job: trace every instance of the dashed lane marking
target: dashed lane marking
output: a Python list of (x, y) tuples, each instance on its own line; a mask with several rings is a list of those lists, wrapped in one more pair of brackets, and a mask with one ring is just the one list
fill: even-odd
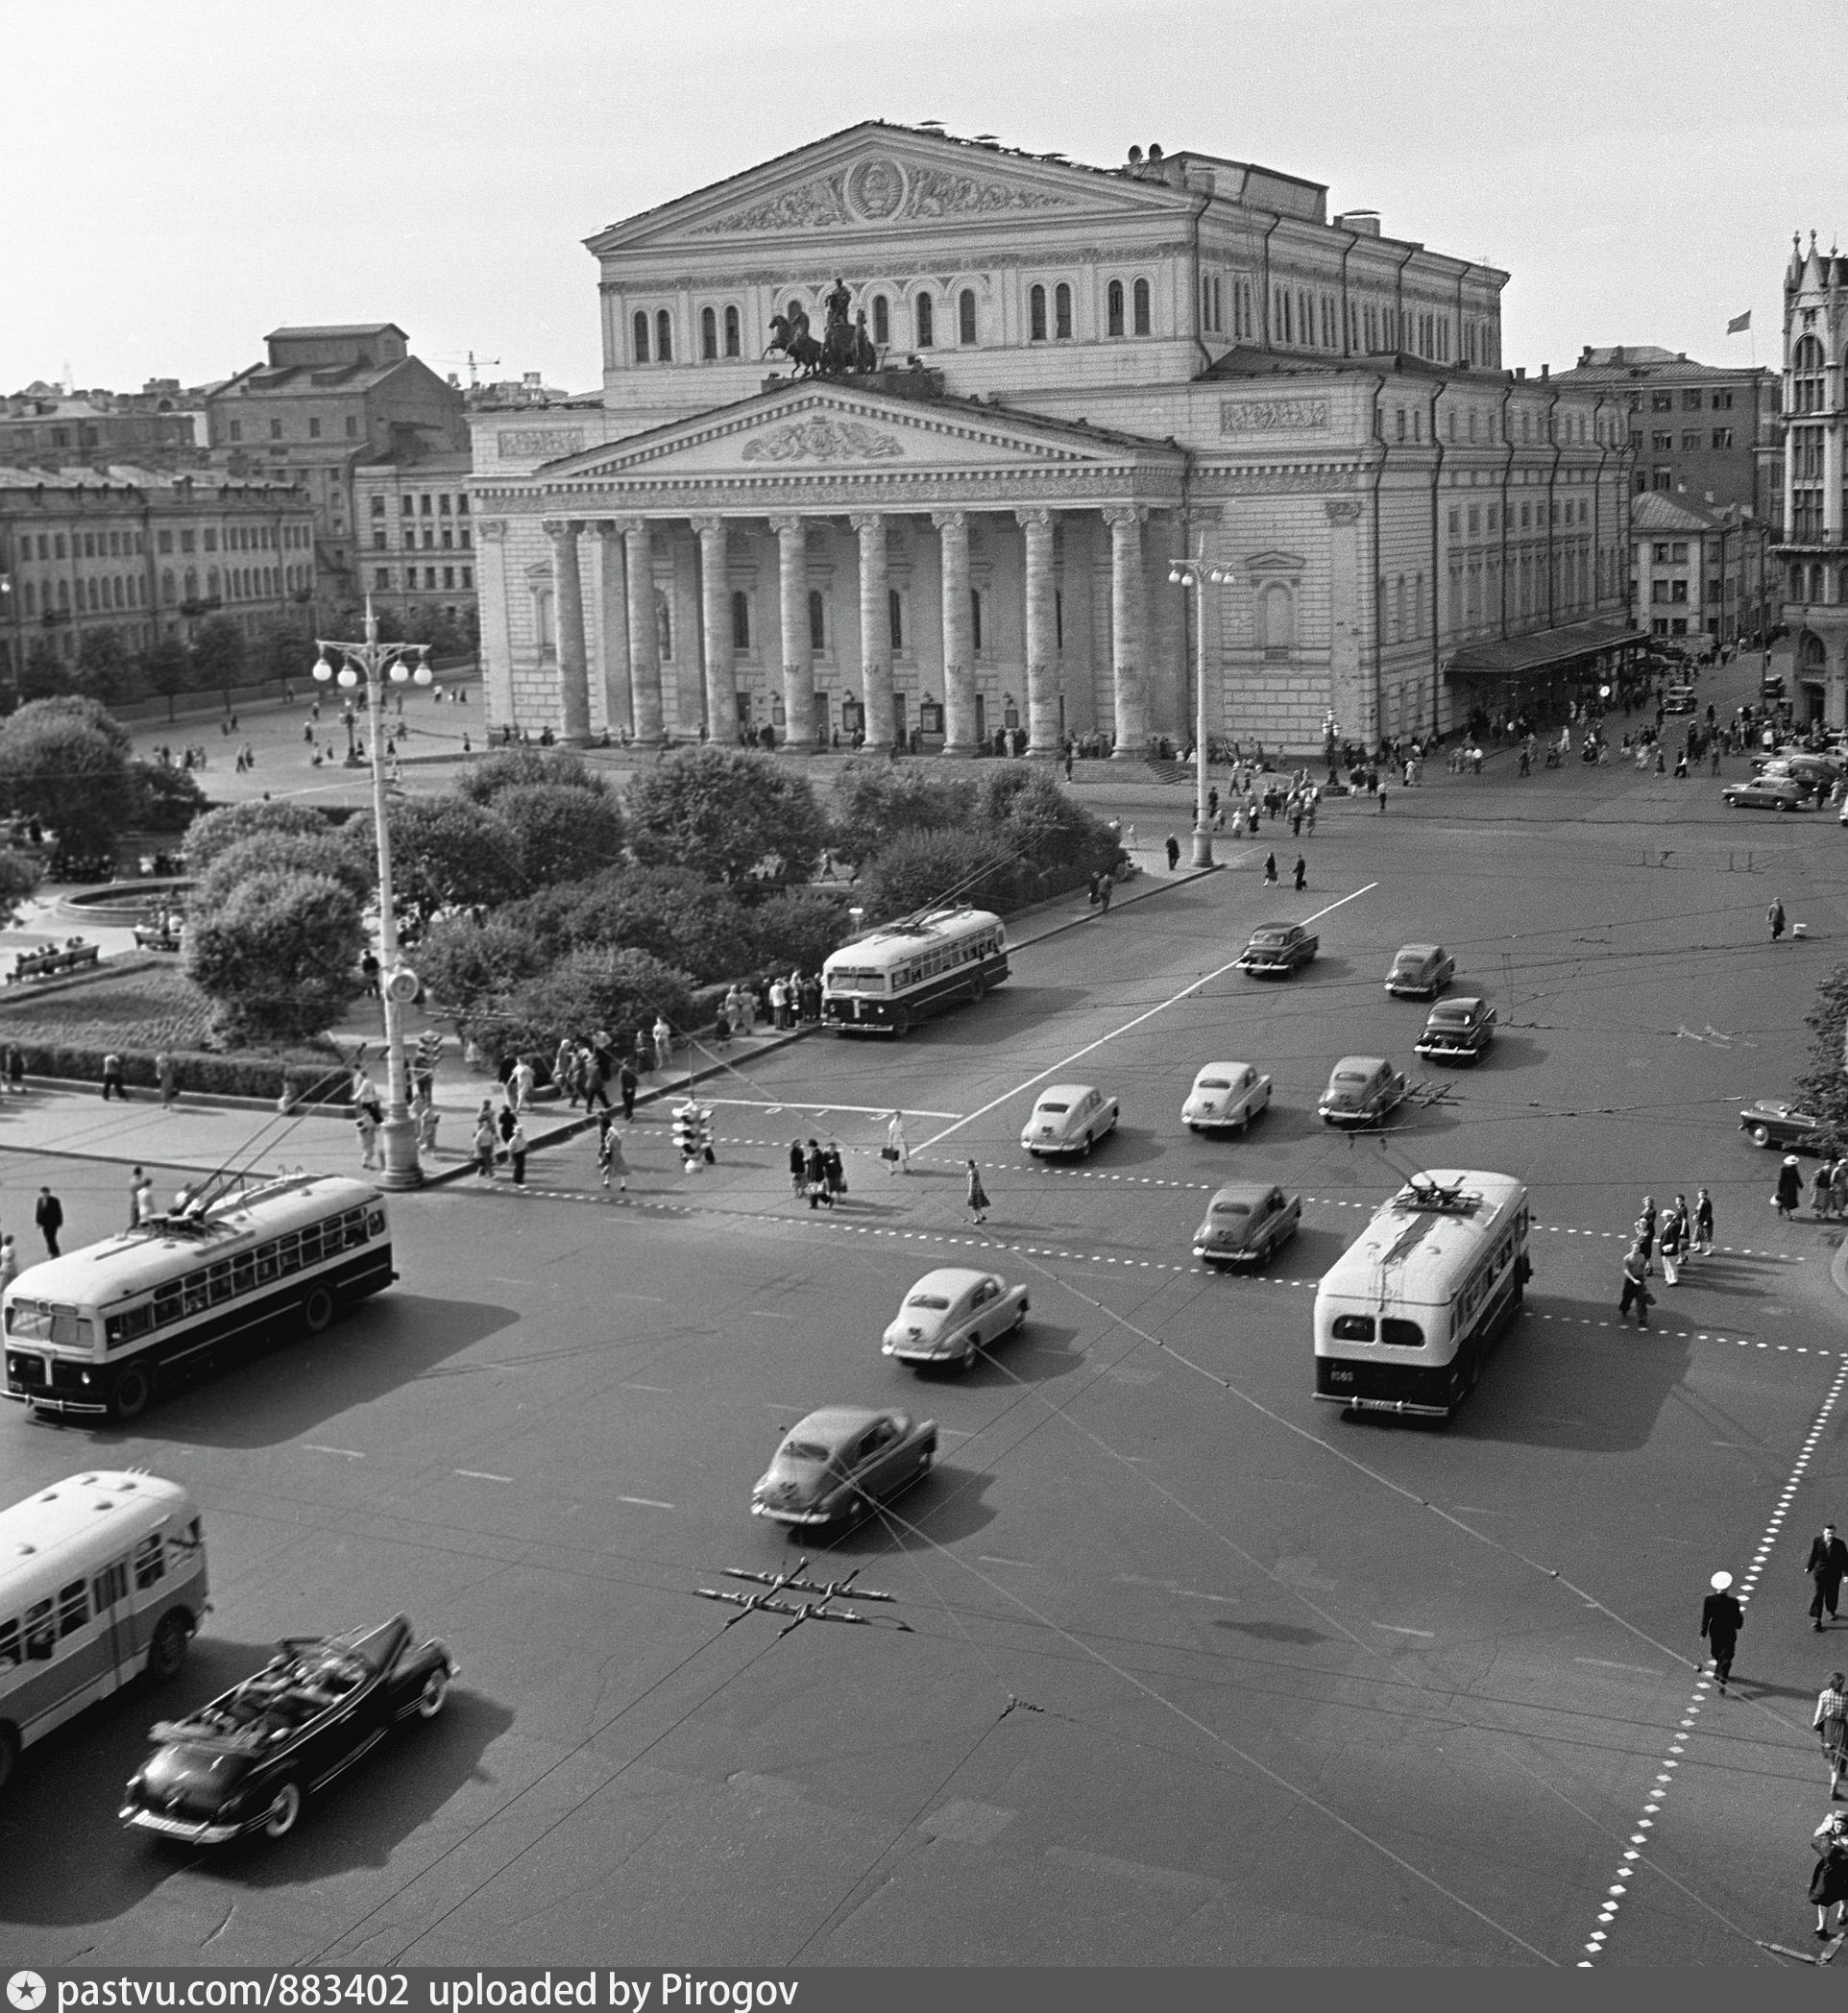
[(484, 1471), (456, 1468), (451, 1471), (458, 1476), (471, 1479), (477, 1479), (503, 1484), (511, 1484), (515, 1479), (511, 1476)]

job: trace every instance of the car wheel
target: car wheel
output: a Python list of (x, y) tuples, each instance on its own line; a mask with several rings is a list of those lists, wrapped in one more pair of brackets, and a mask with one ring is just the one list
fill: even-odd
[(1780, 799), (1776, 804), (1775, 809), (1781, 813), (1789, 812), (1793, 807), (1788, 801)]
[(329, 1289), (322, 1285), (311, 1290), (303, 1305), (303, 1325), (308, 1334), (317, 1335), (325, 1331), (331, 1323), (334, 1314), (334, 1299)]
[(1017, 1333), (1025, 1326), (1029, 1312), (1029, 1302), (1023, 1301), (1016, 1314), (1011, 1332)]
[(1087, 1131), (1082, 1140), (1078, 1151), (1081, 1158), (1088, 1158), (1091, 1152), (1094, 1142), (1092, 1134)]
[(19, 1749), (18, 1736), (11, 1725), (0, 1724), (0, 1792), (4, 1791), (13, 1773), (17, 1763)]
[(280, 1839), (293, 1830), (299, 1818), (303, 1802), (302, 1790), (294, 1782), (285, 1782), (278, 1789), (261, 1822), (263, 1834), (273, 1839)]
[(1767, 1148), (1772, 1144), (1769, 1128), (1762, 1125), (1754, 1125), (1750, 1130), (1750, 1135), (1755, 1145), (1761, 1148)]
[(156, 1682), (170, 1680), (179, 1673), (184, 1661), (190, 1635), (181, 1615), (170, 1613), (161, 1618), (152, 1637), (146, 1667), (149, 1677)]
[(439, 1666), (430, 1673), (416, 1701), (416, 1710), (420, 1717), (427, 1720), (435, 1718), (442, 1710), (447, 1701), (450, 1679), (448, 1671)]
[(152, 1387), (146, 1370), (138, 1365), (130, 1365), (118, 1376), (110, 1397), (110, 1412), (117, 1420), (126, 1421), (136, 1419), (146, 1407), (152, 1395)]

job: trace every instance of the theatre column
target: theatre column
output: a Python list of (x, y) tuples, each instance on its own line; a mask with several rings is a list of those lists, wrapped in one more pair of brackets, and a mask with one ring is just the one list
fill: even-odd
[(620, 527), (606, 520), (590, 524), (589, 534), (596, 561), (600, 665), (606, 724), (613, 738), (635, 731), (628, 641), (627, 593)]
[(1147, 757), (1151, 736), (1146, 644), (1146, 600), (1142, 532), (1149, 512), (1145, 506), (1107, 506), (1102, 513), (1111, 531), (1111, 624), (1112, 628), (1114, 760), (1143, 760)]
[(638, 745), (660, 746), (665, 739), (659, 641), (653, 575), (652, 525), (646, 518), (630, 521), (625, 528), (628, 647), (633, 699), (634, 734)]
[(967, 513), (960, 511), (935, 513), (932, 520), (939, 534), (941, 613), (945, 718), (945, 741), (942, 752), (947, 756), (974, 755), (977, 746), (972, 608)]
[(1050, 758), (1058, 755), (1058, 696), (1057, 671), (1058, 645), (1053, 554), (1053, 521), (1050, 509), (1029, 509), (1015, 512), (1024, 539), (1025, 653), (1028, 706), (1029, 756)]
[(859, 541), (859, 597), (862, 661), (863, 730), (868, 747), (885, 746), (894, 737), (887, 532), (884, 515), (855, 515), (850, 520)]
[(699, 541), (702, 628), (708, 740), (726, 745), (736, 740), (738, 729), (734, 651), (730, 614), (727, 520), (703, 516), (691, 521)]
[(768, 521), (778, 539), (781, 643), (786, 722), (784, 747), (794, 753), (815, 752), (814, 668), (809, 611), (806, 521), (799, 517), (777, 517)]
[(590, 741), (589, 693), (584, 612), (577, 539), (584, 526), (578, 521), (546, 521), (545, 529), (551, 546), (556, 621), (556, 639), (560, 691), (561, 739), (569, 745), (583, 746)]

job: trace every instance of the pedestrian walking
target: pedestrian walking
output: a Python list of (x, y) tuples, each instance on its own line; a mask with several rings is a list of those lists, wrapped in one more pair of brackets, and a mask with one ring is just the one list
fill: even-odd
[(360, 1105), (355, 1108), (353, 1121), (360, 1147), (362, 1169), (373, 1169), (377, 1166), (377, 1146), (378, 1126), (369, 1106)]
[(42, 1236), (49, 1258), (60, 1257), (59, 1234), (63, 1223), (63, 1211), (61, 1200), (46, 1186), (41, 1186), (35, 1206), (34, 1220)]
[(1658, 1248), (1665, 1286), (1672, 1287), (1678, 1283), (1678, 1271), (1685, 1236), (1683, 1221), (1677, 1211), (1671, 1207), (1662, 1219)]
[(129, 1209), (129, 1225), (131, 1229), (138, 1227), (153, 1216), (153, 1183), (139, 1165), (133, 1169)]
[(575, 1108), (576, 1093), (574, 1080), (576, 1053), (574, 1045), (569, 1035), (560, 1038), (553, 1059), (553, 1079), (561, 1094), (566, 1098), (568, 1108)]
[[(177, 1093), (176, 1070), (173, 1058), (165, 1050), (157, 1053), (155, 1060), (160, 1103), (163, 1107), (171, 1107), (176, 1101)], [(9, 1054), (9, 1072), (12, 1087), (17, 1089), (24, 1087), (18, 1078), (13, 1075), (13, 1059), (19, 1054), (14, 1048)]]
[(1830, 1771), (1830, 1789), (1832, 1802), (1836, 1800), (1844, 1769), (1848, 1767), (1848, 1695), (1844, 1695), (1845, 1674), (1837, 1671), (1831, 1674), (1816, 1702), (1812, 1725), (1818, 1733), (1824, 1756)]
[(1804, 1569), (1812, 1579), (1813, 1592), (1809, 1611), (1814, 1631), (1821, 1633), (1824, 1627), (1822, 1617), (1825, 1608), (1831, 1622), (1836, 1619), (1842, 1582), (1848, 1574), (1848, 1544), (1840, 1539), (1833, 1522), (1828, 1522), (1812, 1540)]
[(1297, 891), (1303, 891), (1306, 886), (1306, 860), (1300, 854), (1296, 861), (1294, 870), (1294, 886)]
[(1102, 914), (1107, 914), (1111, 901), (1114, 883), (1113, 874), (1106, 873), (1103, 878), (1100, 888), (1100, 910)]
[(894, 1109), (890, 1114), (888, 1122), (886, 1145), (882, 1150), (882, 1155), (888, 1166), (888, 1176), (904, 1174), (909, 1175), (909, 1150), (902, 1110)]
[(430, 1155), (435, 1154), (440, 1115), (434, 1104), (426, 1098), (420, 1098), (413, 1107), (412, 1113), (416, 1141), (420, 1152)]
[(1727, 1690), (1738, 1639), (1744, 1618), (1742, 1606), (1732, 1593), (1733, 1576), (1724, 1570), (1713, 1574), (1710, 1585), (1714, 1590), (1704, 1600), (1700, 1625), (1700, 1637), (1710, 1644), (1717, 1687), (1723, 1695)]
[(1787, 1154), (1780, 1167), (1773, 1198), (1779, 1216), (1786, 1219), (1792, 1217), (1800, 1203), (1802, 1196), (1802, 1178), (1800, 1165), (1795, 1154)]
[(536, 1081), (536, 1073), (529, 1059), (523, 1055), (517, 1060), (508, 1078), (507, 1087), (512, 1109), (517, 1113), (523, 1113), (529, 1109)]
[(1641, 1210), (1634, 1227), (1636, 1236), (1642, 1249), (1645, 1259), (1651, 1256), (1653, 1251), (1658, 1221), (1658, 1213), (1652, 1198), (1646, 1195), (1642, 1200)]
[(1817, 1920), (1814, 1934), (1819, 1940), (1830, 1941), (1832, 1934), (1828, 1921), (1830, 1907), (1836, 1908), (1836, 1933), (1848, 1928), (1848, 1812), (1832, 1811), (1812, 1832), (1812, 1848), (1818, 1858), (1809, 1887), (1809, 1899), (1816, 1906)]
[(491, 1109), (485, 1102), (476, 1122), (473, 1142), (475, 1171), (480, 1179), (492, 1181), (498, 1138)]
[(102, 1101), (109, 1102), (112, 1094), (118, 1101), (126, 1102), (123, 1062), (119, 1055), (111, 1053), (105, 1055), (102, 1066), (101, 1091)]
[(1698, 1192), (1694, 1213), (1694, 1249), (1700, 1255), (1710, 1255), (1714, 1248), (1714, 1205), (1708, 1189), (1703, 1186)]
[(613, 1176), (616, 1180), (619, 1193), (626, 1193), (629, 1170), (624, 1155), (621, 1138), (611, 1115), (611, 1122), (601, 1124), (597, 1152), (597, 1158), (603, 1189), (608, 1192)]
[(12, 1234), (0, 1234), (0, 1293), (10, 1286), (17, 1275), (18, 1266), (15, 1245)]
[(619, 1073), (620, 1099), (624, 1124), (632, 1122), (636, 1098), (639, 1086), (639, 1078), (631, 1060), (624, 1059)]
[(652, 1030), (652, 1034), (657, 1067), (664, 1072), (670, 1068), (672, 1057), (672, 1030), (663, 1015), (658, 1014)]
[(1172, 833), (1165, 838), (1165, 849), (1170, 874), (1178, 870), (1180, 848), (1177, 837)]
[(971, 1213), (971, 1222), (978, 1225), (985, 1223), (990, 1201), (983, 1183), (977, 1163), (972, 1157), (966, 1161), (966, 1203)]
[(806, 1156), (801, 1141), (795, 1140), (790, 1143), (788, 1158), (788, 1164), (792, 1195), (799, 1199), (804, 1194), (806, 1182)]
[(809, 1205), (813, 1212), (823, 1201), (833, 1207), (833, 1197), (828, 1186), (825, 1155), (817, 1140), (811, 1138), (807, 1143), (807, 1150), (804, 1158), (804, 1183)]
[(1785, 908), (1780, 898), (1774, 898), (1765, 912), (1772, 943), (1779, 941), (1785, 933), (1787, 921)]
[(1264, 881), (1267, 885), (1274, 885), (1278, 884), (1278, 873), (1276, 854), (1272, 852), (1267, 855), (1264, 867)]
[(1626, 1318), (1633, 1304), (1636, 1308), (1639, 1330), (1648, 1328), (1647, 1312), (1651, 1299), (1646, 1283), (1651, 1272), (1649, 1259), (1640, 1237), (1632, 1246), (1623, 1262), (1621, 1298), (1617, 1308), (1620, 1322)]
[(608, 1115), (612, 1109), (607, 1088), (609, 1056), (606, 1046), (598, 1045), (589, 1048), (583, 1058), (582, 1087), (586, 1113), (600, 1105), (602, 1113)]
[(1812, 1212), (1820, 1219), (1826, 1219), (1832, 1212), (1834, 1192), (1834, 1167), (1826, 1160), (1818, 1164), (1813, 1176), (1812, 1194)]
[(525, 1184), (525, 1172), (529, 1142), (523, 1126), (517, 1118), (506, 1142), (512, 1174), (512, 1181), (516, 1189), (523, 1189)]
[(823, 1153), (824, 1175), (828, 1203), (831, 1208), (849, 1192), (841, 1152), (837, 1142), (831, 1140)]

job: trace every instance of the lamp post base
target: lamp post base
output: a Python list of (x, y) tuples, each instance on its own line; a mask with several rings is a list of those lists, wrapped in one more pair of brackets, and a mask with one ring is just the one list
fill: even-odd
[(1192, 853), (1191, 863), (1195, 869), (1210, 868), (1215, 865), (1210, 826), (1203, 821), (1194, 827), (1192, 835)]
[(409, 1117), (388, 1117), (377, 1127), (381, 1167), (377, 1173), (377, 1185), (388, 1191), (409, 1190), (423, 1186), (424, 1176), (418, 1156), (415, 1125)]

